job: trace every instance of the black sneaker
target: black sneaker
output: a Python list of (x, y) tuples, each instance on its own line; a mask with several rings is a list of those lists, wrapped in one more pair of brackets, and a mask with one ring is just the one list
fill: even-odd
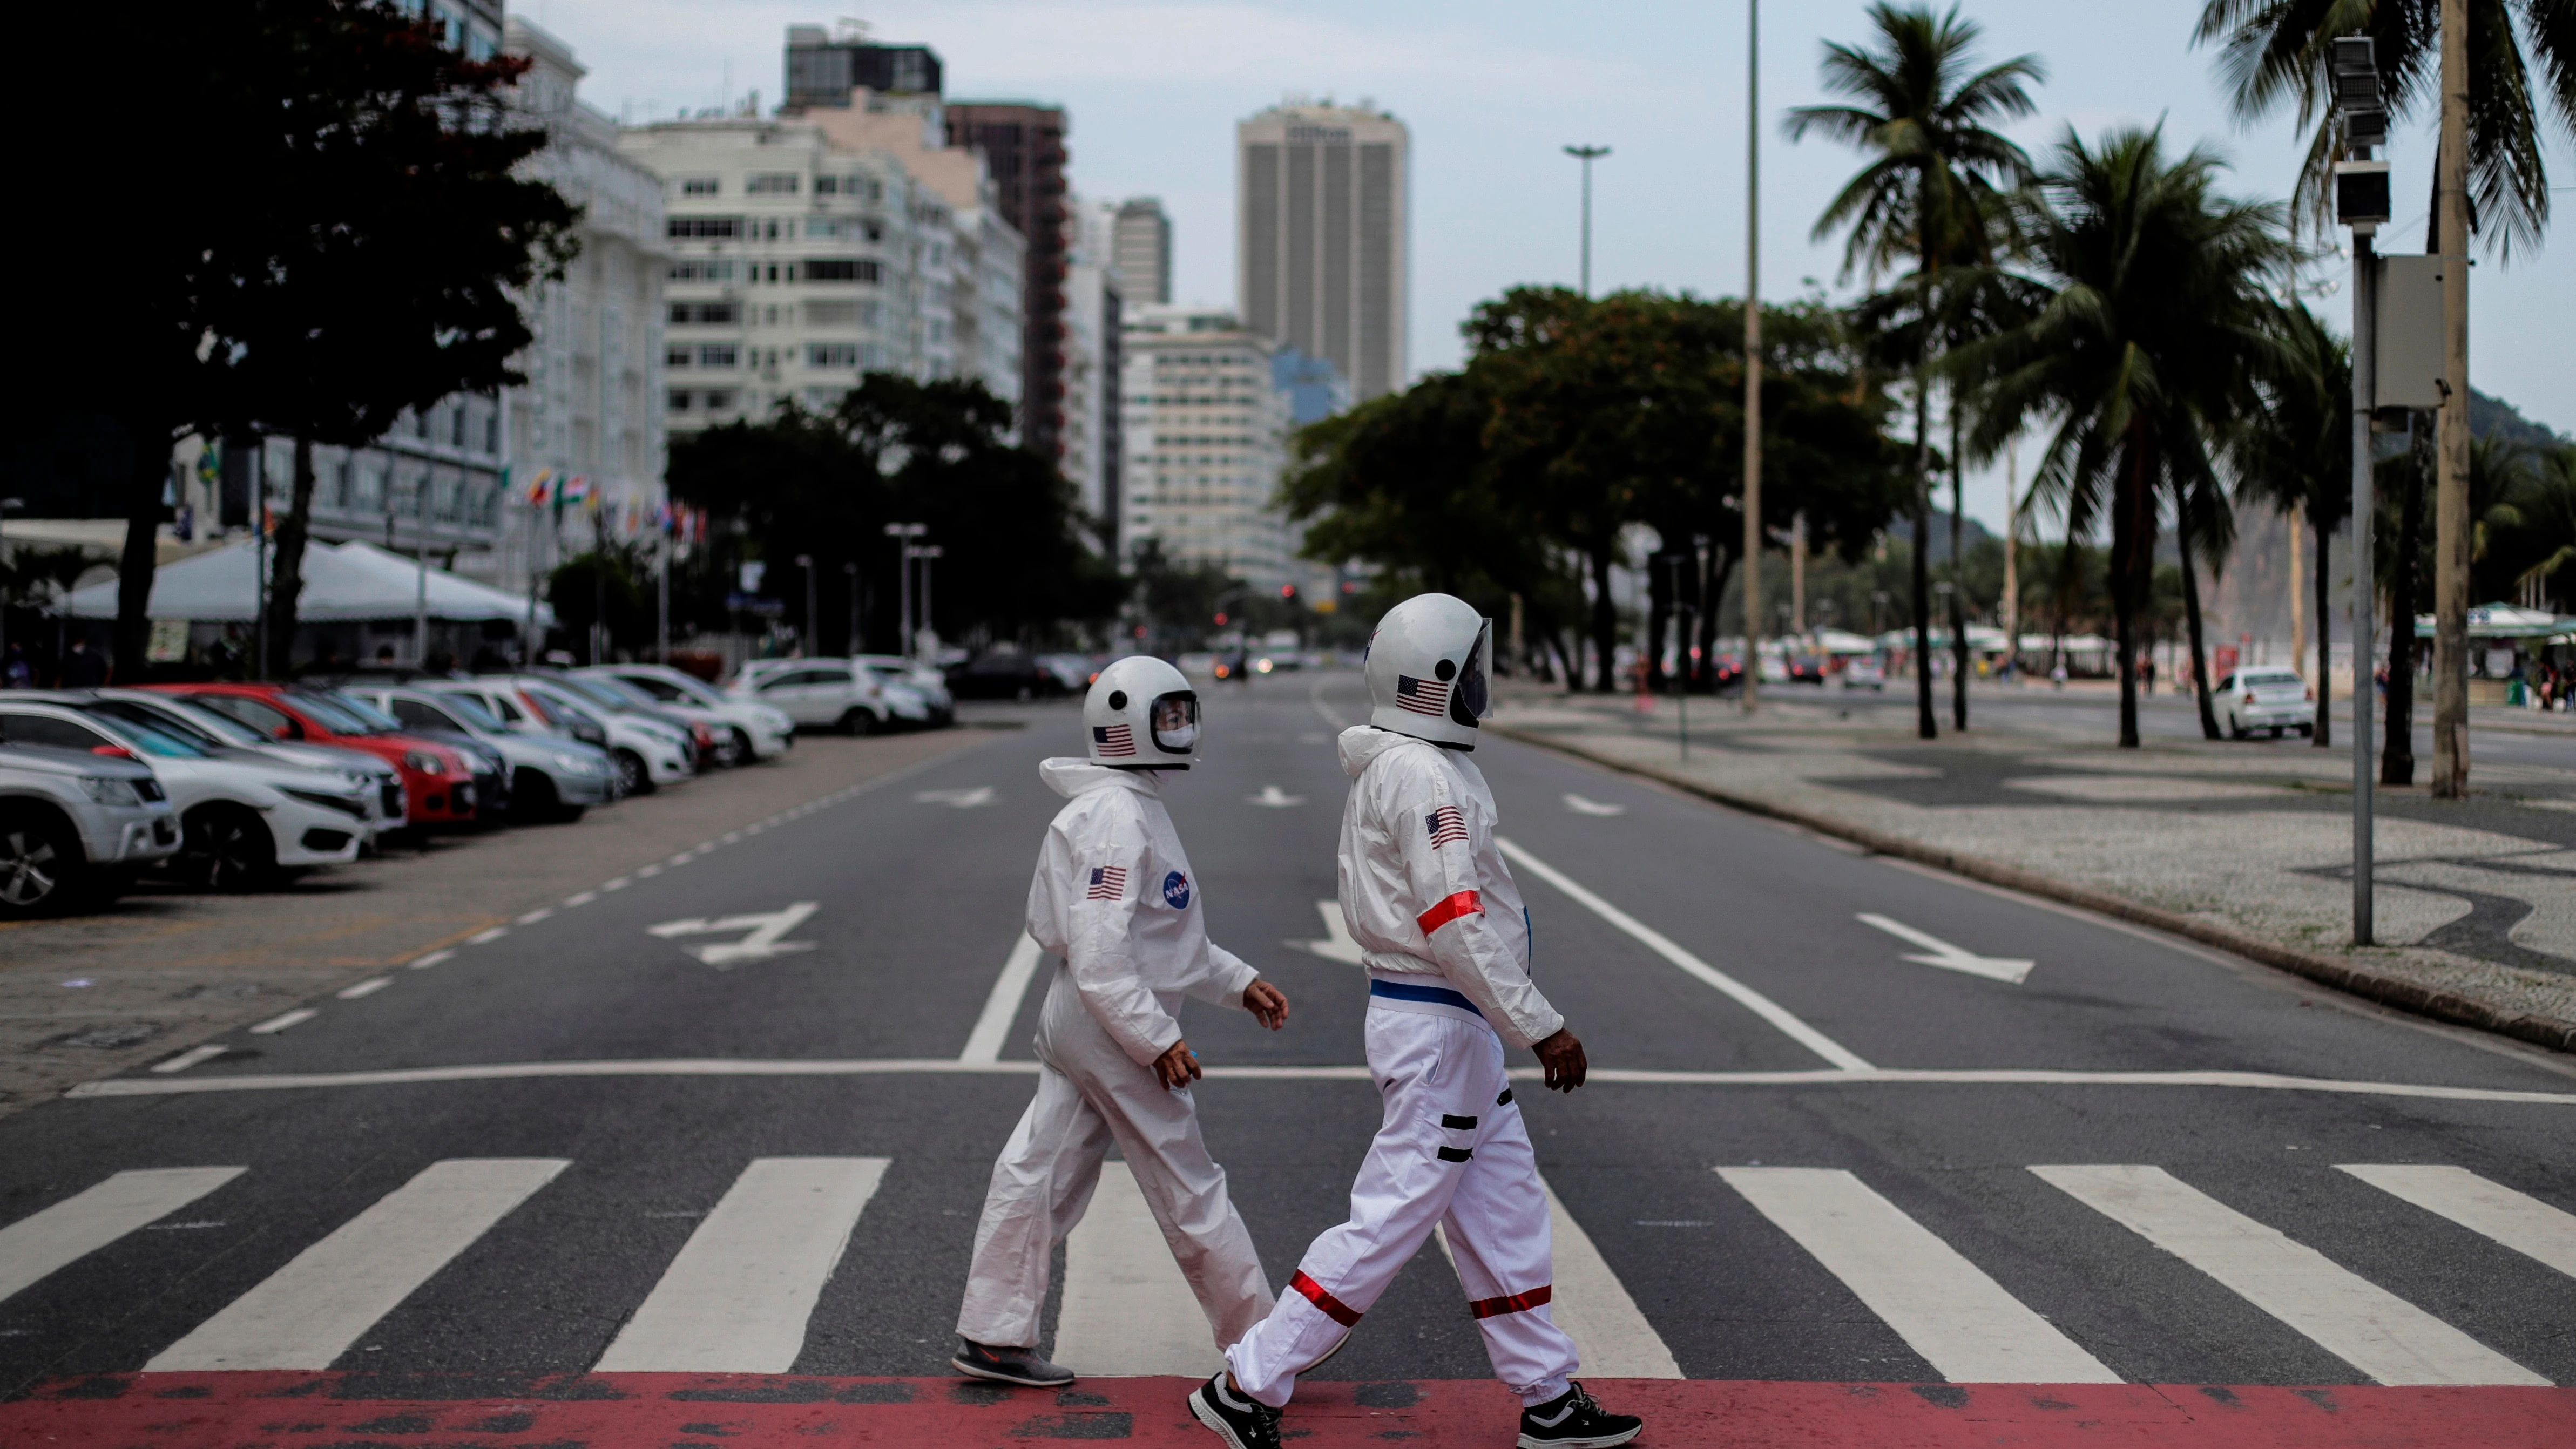
[(1233, 1449), (1281, 1449), (1281, 1412), (1236, 1393), (1227, 1385), (1227, 1374), (1221, 1370), (1189, 1396), (1188, 1405), (1194, 1416)]
[(1073, 1372), (1040, 1357), (1033, 1347), (988, 1346), (961, 1338), (961, 1350), (952, 1359), (952, 1366), (962, 1373), (980, 1379), (1035, 1388), (1057, 1388), (1072, 1384), (1077, 1377)]
[(1520, 1420), (1519, 1449), (1602, 1449), (1630, 1443), (1642, 1430), (1641, 1418), (1604, 1412), (1578, 1383), (1572, 1383), (1565, 1394), (1542, 1405), (1525, 1408)]

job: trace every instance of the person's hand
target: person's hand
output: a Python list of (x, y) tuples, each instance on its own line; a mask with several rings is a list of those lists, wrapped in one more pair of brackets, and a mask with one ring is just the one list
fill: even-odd
[(1533, 1049), (1544, 1070), (1544, 1085), (1549, 1089), (1569, 1093), (1584, 1083), (1587, 1072), (1587, 1061), (1582, 1045), (1569, 1030), (1562, 1029), (1535, 1044)]
[(1289, 1014), (1289, 1003), (1283, 993), (1265, 980), (1256, 979), (1243, 993), (1243, 1005), (1263, 1026), (1274, 1031), (1282, 1029)]
[(1160, 1083), (1167, 1089), (1181, 1089), (1202, 1075), (1202, 1068), (1185, 1040), (1178, 1040), (1152, 1063), (1152, 1069)]

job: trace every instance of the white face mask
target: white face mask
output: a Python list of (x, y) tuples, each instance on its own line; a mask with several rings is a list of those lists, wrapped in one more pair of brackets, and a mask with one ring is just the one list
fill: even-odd
[(1149, 708), (1148, 722), (1154, 744), (1166, 753), (1186, 754), (1194, 749), (1199, 735), (1199, 713), (1198, 700), (1194, 693), (1172, 693), (1157, 698)]

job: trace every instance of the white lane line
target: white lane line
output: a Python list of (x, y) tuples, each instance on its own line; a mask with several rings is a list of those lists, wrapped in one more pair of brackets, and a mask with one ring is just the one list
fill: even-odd
[(1569, 792), (1562, 796), (1563, 802), (1569, 810), (1579, 814), (1597, 817), (1613, 817), (1624, 813), (1627, 807), (1623, 805), (1594, 801), (1581, 795)]
[(890, 1158), (755, 1158), (703, 1220), (592, 1371), (787, 1374), (801, 1351), (810, 1316)]
[(651, 878), (664, 872), (665, 867), (659, 863), (647, 865), (636, 870), (633, 874), (633, 878), (638, 880)]
[[(496, 1080), (672, 1076), (793, 1077), (978, 1074), (1034, 1074), (1039, 1065), (1030, 1059), (974, 1063), (951, 1059), (753, 1059), (731, 1058), (508, 1063), (312, 1074), (244, 1075), (189, 1079), (110, 1078), (77, 1084), (63, 1093), (66, 1098), (103, 1098), (225, 1091), (306, 1089)], [(1591, 1068), (1587, 1081), (1625, 1085), (1775, 1088), (1898, 1085), (2184, 1087), (2316, 1092), (2320, 1094), (2576, 1107), (2576, 1094), (2324, 1079), (2229, 1071), (2159, 1072), (1904, 1069), (1707, 1072), (1603, 1068)], [(1373, 1075), (1366, 1065), (1209, 1066), (1210, 1077), (1250, 1080), (1370, 1081)], [(1538, 1081), (1544, 1074), (1534, 1067), (1508, 1072), (1514, 1081)]]
[(1102, 1376), (1198, 1376), (1218, 1365), (1219, 1352), (1207, 1318), (1182, 1273), (1125, 1161), (1104, 1162), (1087, 1212), (1065, 1241), (1065, 1271), (1055, 1345), (1055, 1359), (1078, 1373)]
[(1721, 1178), (1826, 1268), (1944, 1378), (1952, 1382), (2117, 1383), (2120, 1378), (1939, 1238), (1849, 1172), (1835, 1169), (1742, 1167), (1716, 1169)]
[(541, 907), (529, 911), (516, 918), (515, 925), (532, 925), (550, 918), (555, 914), (555, 907)]
[(394, 979), (385, 975), (355, 983), (338, 991), (335, 995), (341, 1000), (358, 1000), (382, 990), (391, 985)]
[(2549, 1381), (2485, 1347), (2468, 1335), (2270, 1227), (2217, 1201), (2155, 1166), (2135, 1165), (2032, 1166), (2029, 1171), (2192, 1266), (2379, 1383), (2394, 1385), (2547, 1385)]
[(1512, 841), (1497, 836), (1495, 844), (1517, 866), (1530, 871), (1685, 972), (1726, 994), (1825, 1060), (1846, 1071), (1869, 1071), (1871, 1065), (1753, 988), (1720, 971), (1542, 861)]
[(426, 969), (434, 967), (454, 958), (457, 953), (450, 948), (431, 952), (415, 959), (408, 963), (410, 969)]
[(500, 939), (509, 933), (508, 926), (494, 926), (466, 938), (465, 945), (482, 945)]
[(566, 908), (577, 908), (593, 902), (598, 898), (598, 892), (586, 890), (565, 898), (560, 904)]
[(250, 1034), (266, 1035), (278, 1033), (315, 1017), (319, 1014), (318, 1010), (310, 1008), (296, 1008), (246, 1028)]
[(1283, 943), (1326, 959), (1360, 966), (1364, 959), (1362, 950), (1350, 933), (1347, 922), (1336, 900), (1322, 900), (1314, 903), (1324, 923), (1325, 937), (1313, 940), (1291, 940)]
[(1013, 946), (958, 1060), (969, 1065), (997, 1063), (1043, 952), (1024, 930)]
[(228, 1047), (221, 1043), (210, 1043), (187, 1050), (152, 1066), (150, 1072), (166, 1074), (180, 1072), (224, 1054)]
[[(1565, 1208), (1552, 1186), (1541, 1178), (1550, 1212), (1553, 1278), (1549, 1319), (1577, 1343), (1584, 1370), (1599, 1377), (1679, 1379), (1685, 1376), (1663, 1342), (1587, 1234)], [(1435, 1237), (1454, 1267), (1456, 1254), (1442, 1227), (1435, 1227)]]
[(1882, 915), (1862, 911), (1855, 916), (1861, 922), (1923, 948), (1923, 952), (1903, 955), (1902, 959), (2017, 985), (2024, 981), (2036, 963), (2030, 960), (1983, 957)]
[(621, 876), (602, 883), (599, 889), (602, 893), (612, 892), (624, 889), (633, 883), (631, 878)]
[(2337, 1164), (2339, 1170), (2571, 1276), (2576, 1276), (2576, 1215), (2456, 1166), (2424, 1165)]
[(0, 1229), (0, 1300), (4, 1300), (84, 1256), (200, 1198), (245, 1172), (245, 1167), (202, 1167), (121, 1171), (84, 1191)]
[(145, 1365), (145, 1372), (237, 1370), (324, 1370), (371, 1328), (506, 1215), (569, 1165), (554, 1159), (463, 1159), (438, 1161), (284, 1265)]

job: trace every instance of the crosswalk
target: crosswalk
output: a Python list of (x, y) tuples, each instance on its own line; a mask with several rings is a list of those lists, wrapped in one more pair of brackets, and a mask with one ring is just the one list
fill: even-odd
[[(590, 1366), (595, 1372), (789, 1373), (805, 1353), (816, 1308), (898, 1163), (886, 1157), (761, 1157), (740, 1168)], [(1825, 1273), (1944, 1379), (1960, 1383), (2119, 1383), (2120, 1344), (2086, 1344), (2015, 1296), (1993, 1273), (1850, 1170), (1774, 1165), (1717, 1168), (1717, 1178), (1779, 1236), (1744, 1251), (1800, 1255)], [(574, 1164), (551, 1158), (462, 1158), (434, 1162), (312, 1243), (142, 1363), (145, 1371), (325, 1370)], [(2541, 1374), (2294, 1237), (2151, 1164), (2039, 1164), (2026, 1169), (2041, 1183), (2133, 1234), (2369, 1379), (2388, 1385), (2546, 1385)], [(1204, 1373), (1216, 1360), (1206, 1323), (1124, 1163), (1106, 1163), (1088, 1215), (1068, 1241), (1054, 1355), (1080, 1372), (1099, 1377)], [(165, 1218), (253, 1177), (241, 1166), (121, 1171), (0, 1229), (0, 1303)], [(2564, 1276), (2576, 1277), (2576, 1214), (2456, 1165), (2340, 1164), (2344, 1176)], [(1624, 1279), (1551, 1188), (1556, 1271), (1552, 1312), (1584, 1351), (1588, 1372), (1603, 1378), (1681, 1378), (1683, 1369)]]

